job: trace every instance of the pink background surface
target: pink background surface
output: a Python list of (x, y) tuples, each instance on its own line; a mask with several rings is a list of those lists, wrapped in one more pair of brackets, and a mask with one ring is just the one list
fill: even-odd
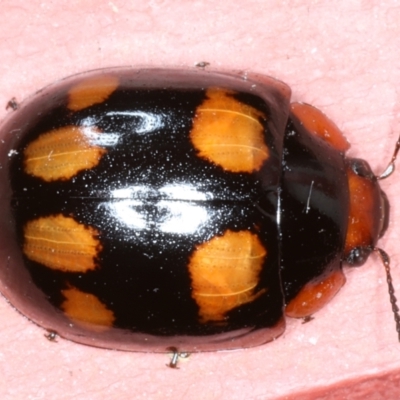
[[(116, 65), (149, 66), (191, 66), (200, 61), (211, 62), (211, 69), (265, 73), (281, 79), (292, 87), (293, 99), (308, 102), (320, 108), (337, 123), (352, 144), (349, 155), (366, 158), (377, 173), (383, 170), (389, 159), (399, 132), (400, 32), (400, 1), (359, 0), (321, 1), (232, 0), (225, 2), (209, 1), (138, 0), (124, 1), (74, 0), (70, 1), (2, 0), (1, 4), (0, 49), (0, 120), (6, 113), (5, 104), (13, 96), (21, 100), (43, 86), (67, 75), (90, 69)], [(45, 340), (42, 330), (25, 319), (0, 298), (0, 399), (163, 399), (211, 400), (312, 399), (400, 399), (400, 345), (397, 340), (386, 287), (383, 268), (375, 256), (364, 267), (347, 273), (348, 282), (336, 298), (309, 323), (291, 320), (284, 335), (275, 342), (253, 349), (192, 355), (177, 371), (166, 368), (168, 357), (162, 354), (123, 353), (86, 347), (60, 339), (55, 344)], [(394, 281), (400, 298), (400, 254), (399, 250), (400, 214), (398, 199), (400, 174), (381, 183), (392, 204), (392, 222), (380, 245), (391, 255)]]

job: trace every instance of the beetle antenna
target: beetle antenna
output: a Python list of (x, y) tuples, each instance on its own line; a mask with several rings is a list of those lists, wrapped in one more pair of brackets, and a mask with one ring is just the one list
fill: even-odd
[(391, 160), (386, 168), (382, 174), (376, 177), (379, 180), (385, 179), (390, 176), (394, 172), (395, 168), (395, 163), (398, 153), (400, 149), (400, 135), (396, 143), (395, 149), (392, 156)]
[(396, 330), (398, 334), (398, 339), (400, 343), (400, 318), (399, 309), (397, 305), (397, 300), (395, 295), (395, 291), (393, 286), (392, 279), (390, 271), (390, 259), (387, 253), (383, 250), (379, 248), (375, 247), (373, 250), (379, 255), (384, 266), (386, 271), (386, 277), (388, 286), (388, 290), (393, 313), (396, 326)]

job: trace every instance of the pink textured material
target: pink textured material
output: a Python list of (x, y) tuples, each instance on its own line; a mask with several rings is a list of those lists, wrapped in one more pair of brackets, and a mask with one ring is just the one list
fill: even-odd
[[(116, 65), (177, 66), (191, 67), (198, 62), (208, 61), (213, 69), (259, 72), (277, 77), (292, 86), (294, 100), (307, 102), (321, 109), (341, 128), (352, 145), (351, 156), (366, 158), (377, 173), (385, 169), (400, 130), (399, 66), (400, 36), (400, 6), (398, 1), (354, 0), (344, 2), (298, 0), (294, 1), (259, 0), (218, 2), (209, 0), (187, 1), (183, 0), (125, 1), (74, 0), (67, 2), (3, 0), (0, 33), (0, 119), (6, 114), (5, 105), (14, 95), (19, 101), (43, 86), (67, 75), (90, 69)], [(108, 399), (263, 400), (400, 399), (400, 345), (397, 340), (382, 266), (375, 256), (363, 268), (346, 271), (347, 282), (336, 298), (309, 323), (291, 320), (282, 338), (264, 346), (247, 350), (197, 354), (182, 362), (178, 371), (164, 367), (169, 360), (166, 355), (116, 352), (87, 347), (59, 339), (56, 344), (43, 338), (43, 331), (25, 319), (0, 298), (0, 396), (1, 400), (22, 399)], [(400, 296), (400, 254), (398, 245), (400, 232), (399, 184), (400, 176), (399, 172), (382, 184), (392, 205), (391, 226), (380, 244), (391, 256), (394, 282)]]
[(397, 372), (382, 374), (372, 374), (363, 378), (359, 378), (341, 382), (335, 385), (330, 386), (323, 389), (317, 389), (310, 392), (310, 390), (281, 398), (283, 400), (311, 400), (309, 399), (328, 400), (348, 399), (357, 400), (364, 400), (397, 399), (400, 392), (400, 374), (398, 370)]

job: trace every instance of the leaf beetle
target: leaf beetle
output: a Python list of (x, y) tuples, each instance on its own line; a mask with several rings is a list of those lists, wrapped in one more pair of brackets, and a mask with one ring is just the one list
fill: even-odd
[(142, 69), (113, 68), (82, 73), (48, 86), (21, 104), (12, 103), (12, 109), (0, 128), (3, 141), (0, 148), (1, 255), (0, 290), (17, 310), (48, 331), (52, 341), (57, 335), (84, 344), (120, 350), (165, 352), (172, 348), (175, 354), (170, 365), (175, 368), (179, 353), (240, 348), (260, 345), (278, 338), (285, 330), (285, 317), (308, 319), (334, 297), (345, 282), (342, 265), (361, 266), (372, 252), (378, 252), (387, 271), (390, 297), (398, 331), (400, 324), (386, 253), (375, 246), (389, 223), (389, 203), (378, 182), (392, 173), (400, 142), (386, 171), (377, 178), (366, 161), (345, 157), (348, 143), (338, 128), (319, 110), (304, 103), (290, 103), (290, 87), (272, 78), (258, 75), (242, 77), (204, 70)]

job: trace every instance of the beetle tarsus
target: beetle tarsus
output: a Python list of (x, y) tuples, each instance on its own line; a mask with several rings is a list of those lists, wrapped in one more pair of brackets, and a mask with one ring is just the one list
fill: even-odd
[(169, 347), (167, 350), (173, 353), (170, 361), (166, 366), (173, 369), (179, 369), (178, 365), (179, 359), (183, 358), (187, 358), (189, 357), (189, 353), (185, 352), (181, 352), (175, 347)]
[(57, 342), (57, 340), (58, 336), (59, 336), (57, 332), (52, 330), (48, 330), (46, 334), (43, 335), (50, 341), (53, 342)]
[(309, 315), (307, 316), (302, 318), (303, 322), (301, 323), (303, 324), (307, 323), (313, 320), (316, 317), (311, 316), (313, 315)]
[(14, 96), (13, 98), (8, 101), (6, 105), (6, 110), (11, 109), (14, 111), (18, 109), (19, 108), (19, 104)]

